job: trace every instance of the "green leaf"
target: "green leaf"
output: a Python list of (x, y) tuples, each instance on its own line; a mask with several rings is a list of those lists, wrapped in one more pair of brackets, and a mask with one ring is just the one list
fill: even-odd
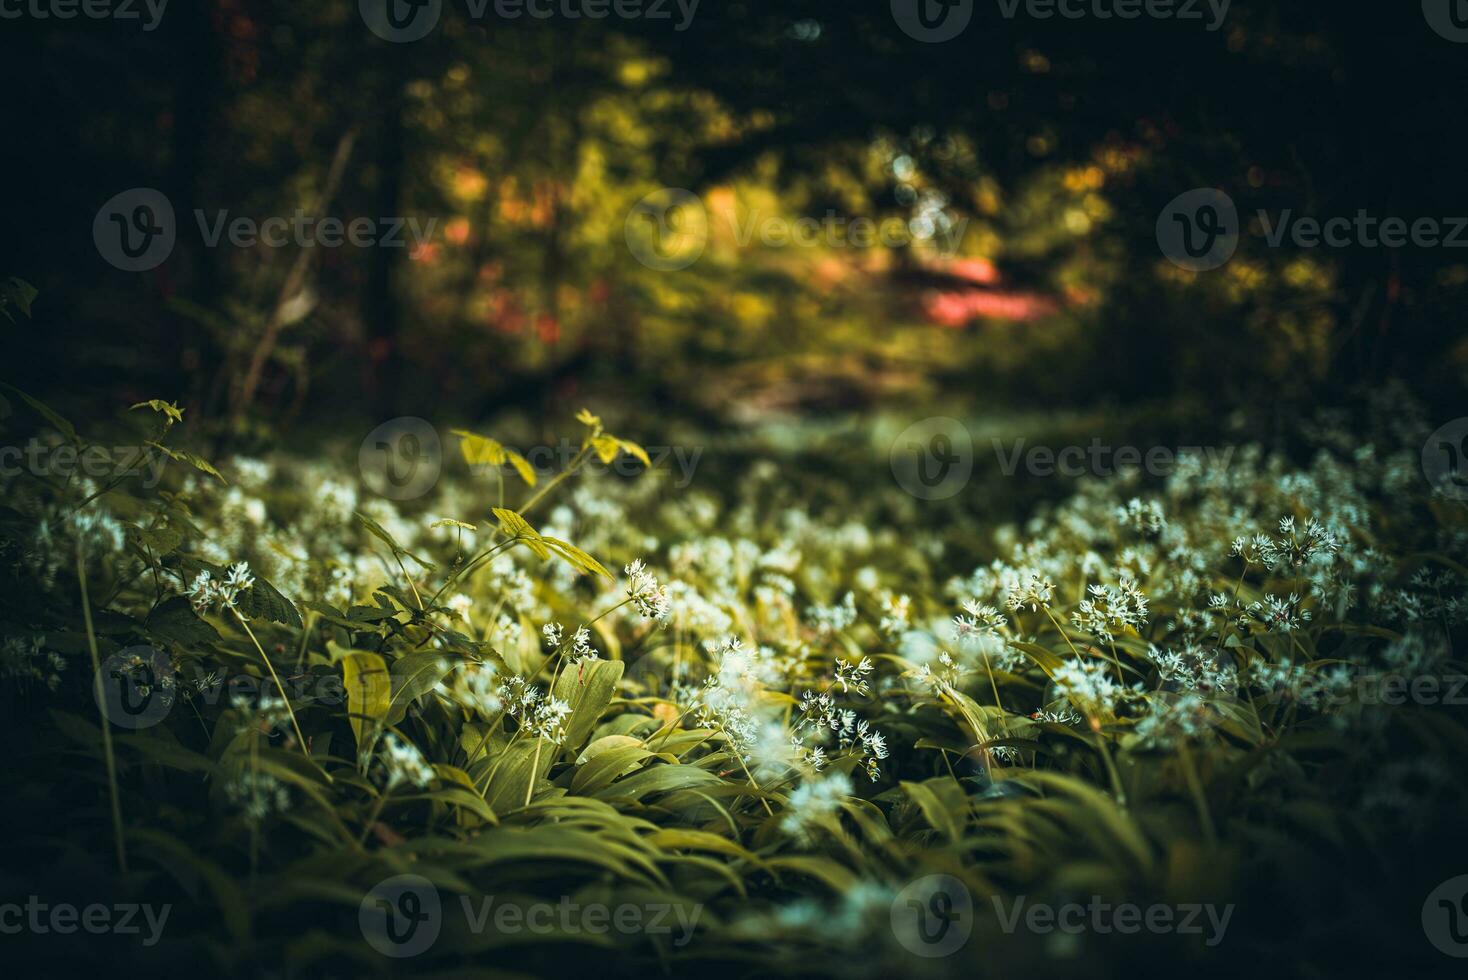
[(151, 634), (171, 641), (181, 647), (196, 648), (201, 645), (219, 641), (221, 637), (214, 627), (196, 614), (189, 600), (182, 596), (172, 596), (161, 603), (148, 614), (146, 628)]
[(27, 318), (31, 318), (31, 305), (38, 292), (36, 288), (27, 282), (15, 277), (10, 277), (0, 283), (0, 312), (14, 323), (14, 316), (9, 312), (9, 308), (13, 307), (23, 313)]
[(183, 421), (183, 410), (175, 403), (167, 402), (157, 398), (131, 405), (129, 411), (144, 408), (148, 408), (155, 412), (164, 414), (170, 426), (175, 423)]
[(379, 726), (387, 716), (391, 698), (391, 678), (385, 661), (379, 654), (357, 651), (342, 657), (343, 678), (348, 700), (349, 719), (360, 754), (368, 750)]
[(80, 440), (72, 424), (43, 403), (11, 385), (0, 382), (0, 388), (10, 392), (18, 397), (39, 414), (71, 443), (79, 444)]
[(583, 663), (575, 667), (567, 666), (556, 681), (554, 695), (571, 705), (572, 710), (565, 724), (566, 737), (563, 744), (573, 751), (583, 743), (597, 723), (612, 698), (625, 666), (621, 661), (597, 660)]
[(454, 660), (435, 651), (408, 654), (395, 660), (391, 667), (391, 681), (392, 691), (384, 722), (389, 726), (395, 725), (404, 718), (408, 709), (416, 700), (432, 691), (457, 665)]
[(541, 536), (521, 515), (514, 511), (502, 508), (493, 508), (492, 512), (504, 533), (510, 538), (523, 540), (537, 556), (543, 559), (548, 558), (550, 553)]
[(460, 429), (452, 429), (452, 434), (460, 436), (461, 440), (460, 448), (466, 462), (470, 465), (483, 465), (500, 466), (508, 464), (512, 466), (527, 485), (532, 487), (536, 485), (536, 475), (534, 470), (523, 456), (494, 439), (482, 436)]
[(262, 576), (255, 574), (252, 588), (241, 593), (237, 602), (241, 611), (249, 618), (261, 618), (296, 629), (303, 628), (303, 622), (298, 611), (289, 599), (279, 592), (273, 584)]
[(183, 462), (198, 470), (216, 478), (222, 483), (228, 483), (221, 473), (209, 462), (196, 454), (185, 450), (173, 449), (155, 441), (145, 441), (145, 445), (156, 449), (175, 461)]
[(386, 529), (373, 519), (360, 512), (355, 512), (355, 516), (368, 532), (388, 545), (396, 559), (406, 557), (411, 559), (425, 569), (435, 568), (434, 564), (413, 554), (400, 546)]
[(549, 549), (581, 572), (603, 576), (610, 580), (614, 578), (613, 574), (589, 554), (566, 541), (548, 536), (542, 536), (538, 539)]

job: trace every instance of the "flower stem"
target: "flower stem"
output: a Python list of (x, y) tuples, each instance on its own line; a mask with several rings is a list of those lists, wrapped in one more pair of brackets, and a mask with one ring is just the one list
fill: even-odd
[[(122, 823), (118, 779), (110, 722), (99, 698), (98, 709), (100, 718), (110, 799), (111, 818), (113, 825), (116, 854), (120, 871), (128, 871)], [(76, 561), (81, 599), (89, 650), (94, 672), (94, 685), (102, 684), (101, 667), (88, 592), (82, 538), (78, 532), (77, 539)]]

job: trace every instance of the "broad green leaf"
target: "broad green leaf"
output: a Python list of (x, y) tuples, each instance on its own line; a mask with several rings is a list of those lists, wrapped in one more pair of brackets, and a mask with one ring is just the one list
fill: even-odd
[(160, 451), (173, 460), (185, 463), (200, 471), (216, 478), (222, 483), (229, 483), (224, 477), (211, 463), (199, 456), (189, 451), (171, 448), (155, 441), (145, 441), (146, 445)]
[(349, 718), (359, 753), (367, 751), (376, 735), (377, 728), (386, 718), (391, 698), (391, 677), (384, 659), (376, 653), (356, 651), (342, 657), (344, 687), (347, 693)]

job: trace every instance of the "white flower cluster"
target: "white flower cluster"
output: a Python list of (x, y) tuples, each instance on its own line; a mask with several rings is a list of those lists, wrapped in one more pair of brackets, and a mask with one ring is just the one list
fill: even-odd
[(223, 791), (227, 800), (241, 809), (245, 817), (253, 823), (259, 823), (274, 812), (284, 812), (290, 807), (290, 796), (286, 784), (266, 773), (246, 769), (223, 784)]
[(427, 787), (435, 777), (434, 771), (417, 746), (390, 731), (383, 737), (379, 757), (383, 769), (386, 787), (389, 792), (400, 785), (409, 785), (419, 788)]
[(1133, 580), (1122, 574), (1118, 585), (1092, 584), (1087, 589), (1090, 598), (1082, 599), (1072, 617), (1072, 621), (1078, 628), (1089, 632), (1108, 643), (1115, 640), (1114, 630), (1134, 629), (1140, 631), (1146, 625), (1148, 613), (1147, 599)]
[(1068, 700), (1092, 716), (1113, 713), (1118, 702), (1126, 692), (1112, 677), (1110, 664), (1099, 660), (1079, 660), (1071, 659), (1055, 668), (1052, 677), (1056, 685), (1066, 696)]
[(642, 559), (636, 559), (624, 567), (628, 580), (626, 587), (626, 594), (641, 615), (648, 619), (660, 622), (664, 621), (670, 616), (671, 608), (666, 587), (660, 586), (657, 579), (647, 571)]
[(527, 682), (524, 678), (513, 676), (506, 679), (498, 691), (498, 696), (503, 703), (506, 711), (518, 722), (525, 733), (546, 739), (558, 745), (566, 738), (564, 724), (571, 712), (571, 706), (566, 702)]
[(234, 609), (240, 593), (254, 586), (254, 579), (247, 562), (242, 561), (231, 564), (223, 580), (215, 580), (209, 571), (201, 571), (184, 591), (196, 612), (201, 614), (212, 609)]
[(853, 788), (850, 778), (840, 773), (833, 773), (821, 778), (807, 780), (789, 794), (780, 827), (787, 833), (803, 841), (813, 841), (813, 831), (817, 826), (834, 818), (845, 798), (852, 794)]

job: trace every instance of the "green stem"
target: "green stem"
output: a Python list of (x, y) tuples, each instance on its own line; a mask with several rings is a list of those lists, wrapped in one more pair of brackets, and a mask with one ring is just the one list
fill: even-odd
[[(110, 798), (111, 817), (113, 825), (116, 854), (120, 871), (124, 873), (128, 870), (123, 832), (118, 779), (110, 722), (99, 698), (98, 709), (100, 718)], [(76, 542), (76, 561), (84, 619), (89, 651), (94, 671), (94, 684), (102, 684), (101, 667), (87, 587), (86, 573), (81, 535), (78, 531)]]
[(245, 631), (261, 656), (285, 704), (303, 754), (309, 759), (310, 755), (307, 744), (290, 701), (289, 695), (280, 681), (271, 661), (241, 613), (234, 606), (230, 606), (231, 611)]

